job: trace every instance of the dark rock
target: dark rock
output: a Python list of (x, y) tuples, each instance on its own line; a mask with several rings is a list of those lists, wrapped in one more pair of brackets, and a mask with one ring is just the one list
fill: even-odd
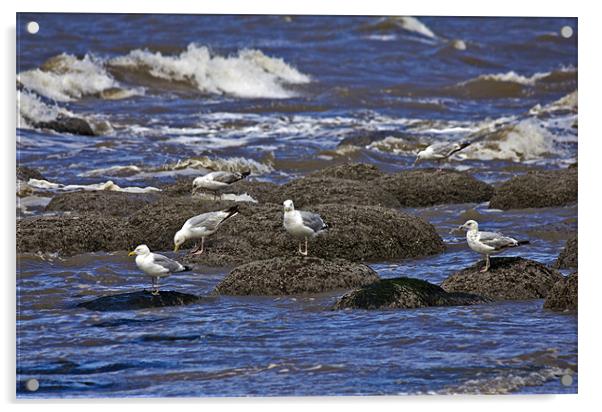
[(395, 130), (360, 130), (342, 139), (338, 146), (350, 145), (357, 146), (366, 146), (376, 141), (379, 141), (389, 137), (403, 138), (408, 136), (408, 133)]
[(60, 115), (54, 120), (43, 122), (33, 122), (33, 127), (40, 129), (48, 129), (53, 130), (59, 133), (68, 133), (78, 135), (92, 136), (96, 134), (90, 125), (84, 118), (62, 116)]
[(16, 236), (16, 244), (18, 253), (57, 252), (64, 255), (71, 255), (85, 252), (125, 250), (137, 245), (131, 240), (137, 237), (126, 225), (122, 226), (123, 221), (114, 217), (95, 214), (86, 214), (84, 215), (62, 216), (44, 216), (20, 219), (17, 221)]
[(346, 163), (322, 169), (308, 175), (308, 177), (315, 178), (333, 178), (351, 180), (367, 181), (379, 178), (385, 176), (385, 173), (381, 171), (374, 165), (363, 163)]
[(362, 288), (350, 292), (338, 299), (334, 307), (336, 309), (352, 308), (357, 309), (410, 308), (417, 308), (433, 306), (455, 306), (481, 304), (491, 302), (489, 298), (467, 293), (455, 292), (449, 293), (440, 287), (420, 279), (402, 277), (391, 279), (383, 279)]
[(216, 286), (216, 293), (227, 295), (289, 295), (311, 293), (318, 293), (331, 290), (352, 288), (372, 283), (378, 280), (377, 274), (367, 266), (341, 259), (325, 260), (319, 258), (294, 256), (296, 257), (278, 257), (267, 260), (256, 261), (237, 267)]
[(557, 268), (565, 269), (566, 268), (578, 268), (578, 239), (576, 234), (567, 240), (564, 248), (561, 252), (554, 266)]
[(269, 200), (273, 203), (279, 204), (288, 199), (293, 199), (296, 208), (301, 208), (312, 205), (323, 204), (367, 205), (382, 206), (392, 208), (399, 208), (400, 204), (396, 197), (391, 193), (372, 183), (355, 180), (333, 178), (329, 177), (307, 177), (300, 179), (296, 179), (281, 186), (272, 192)]
[(28, 183), (29, 179), (46, 180), (44, 176), (38, 171), (32, 168), (21, 166), (17, 166), (16, 171), (16, 173), (17, 179)]
[(532, 171), (524, 175), (514, 177), (497, 188), (493, 197), (490, 202), (490, 208), (500, 209), (505, 210), (510, 209), (533, 208), (563, 206), (577, 202), (578, 192), (578, 170), (574, 168), (551, 171)]
[[(371, 206), (341, 205), (332, 204), (313, 207), (306, 210), (319, 213), (330, 228), (309, 242), (309, 255), (326, 259), (341, 258), (352, 261), (369, 261), (417, 257), (430, 255), (442, 252), (446, 248), (432, 225), (418, 217), (391, 209)], [(265, 205), (246, 205), (240, 208), (240, 214), (231, 219), (212, 237), (206, 243), (206, 252), (191, 261), (204, 264), (220, 266), (282, 256), (297, 256), (298, 243), (283, 229), (283, 214), (281, 205), (267, 204)]]
[(562, 278), (561, 274), (557, 271), (537, 262), (519, 257), (497, 257), (491, 259), (491, 268), (486, 272), (479, 272), (484, 266), (484, 261), (480, 261), (476, 264), (453, 274), (443, 281), (441, 287), (448, 292), (464, 292), (477, 294), (497, 300), (517, 300), (545, 298), (556, 282)]
[(578, 308), (578, 273), (576, 272), (560, 280), (556, 283), (549, 293), (544, 303), (544, 308), (548, 309), (564, 311), (576, 311)]
[(375, 186), (394, 194), (403, 207), (418, 207), (454, 203), (480, 203), (490, 199), (494, 191), (493, 187), (476, 179), (469, 174), (450, 170), (419, 169), (386, 176), (375, 182)]
[(154, 193), (132, 193), (105, 190), (101, 191), (83, 191), (69, 192), (56, 195), (46, 207), (46, 211), (92, 212), (98, 213), (111, 216), (126, 216), (136, 212), (143, 207), (158, 200), (159, 195)]
[(158, 295), (153, 295), (150, 291), (145, 290), (133, 292), (106, 296), (78, 304), (77, 307), (84, 308), (96, 311), (121, 311), (185, 305), (199, 302), (202, 299), (198, 296), (172, 291), (160, 291)]

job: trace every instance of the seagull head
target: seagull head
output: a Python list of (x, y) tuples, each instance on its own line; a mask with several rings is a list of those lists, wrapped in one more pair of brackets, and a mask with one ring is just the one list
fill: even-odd
[(128, 255), (128, 256), (132, 256), (136, 255), (140, 256), (141, 255), (145, 255), (150, 254), (150, 250), (147, 245), (143, 245), (145, 244), (137, 246), (133, 251), (131, 251)]
[(184, 233), (180, 229), (174, 236), (174, 252), (177, 252), (179, 248), (187, 239)]
[(294, 207), (293, 201), (291, 200), (287, 200), (283, 202), (284, 210), (286, 212), (291, 212), (295, 210)]
[(478, 223), (474, 220), (468, 220), (462, 225), (457, 229), (459, 229), (467, 231), (478, 231)]
[(417, 156), (413, 164), (413, 166), (416, 166), (426, 155), (426, 150), (422, 150), (417, 153)]
[(199, 181), (200, 177), (198, 177), (194, 179), (192, 185), (192, 193), (193, 195), (197, 192), (200, 187), (201, 182)]

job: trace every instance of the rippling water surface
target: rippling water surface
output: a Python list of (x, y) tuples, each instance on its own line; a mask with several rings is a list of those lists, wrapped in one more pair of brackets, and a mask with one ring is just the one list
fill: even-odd
[[(18, 204), (19, 218), (42, 213), (51, 185), (98, 185), (110, 180), (122, 187), (158, 186), (182, 175), (198, 175), (209, 166), (234, 170), (251, 168), (255, 179), (282, 182), (331, 164), (352, 161), (373, 163), (387, 172), (411, 168), (417, 150), (435, 141), (474, 139), (478, 141), (452, 160), (449, 167), (469, 171), (493, 185), (532, 168), (563, 168), (577, 160), (577, 19), (513, 18), (243, 16), (19, 14), (17, 24), (19, 123), (18, 164), (39, 169), (48, 181)], [(124, 251), (67, 257), (29, 254), (18, 257), (18, 380), (40, 379), (40, 391), (28, 394), (18, 385), (19, 397), (311, 395), (458, 393), (576, 393), (577, 316), (543, 311), (541, 300), (464, 307), (385, 311), (332, 311), (328, 309), (343, 290), (323, 295), (274, 298), (209, 297), (196, 306), (98, 314), (73, 306), (85, 299), (149, 286)], [(454, 271), (472, 264), (478, 257), (448, 231), (468, 215), (478, 216), (487, 228), (533, 240), (520, 254), (551, 265), (577, 223), (577, 206), (502, 212), (488, 209), (487, 205), (461, 204), (409, 210), (433, 223), (449, 247), (445, 253), (425, 259), (369, 263), (382, 277), (411, 276), (438, 283)], [(205, 268), (194, 273), (174, 276), (166, 281), (166, 288), (207, 295), (230, 268)], [(83, 118), (94, 128), (95, 136), (60, 134), (35, 125), (67, 115)], [(573, 386), (561, 386), (559, 377), (569, 369), (575, 372)], [(33, 19), (41, 25), (37, 35), (26, 34), (24, 24)], [(563, 26), (573, 27), (573, 36), (567, 39), (558, 34)]]

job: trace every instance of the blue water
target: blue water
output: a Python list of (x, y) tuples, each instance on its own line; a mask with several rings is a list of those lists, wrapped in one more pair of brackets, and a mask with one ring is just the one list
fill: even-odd
[[(543, 108), (577, 90), (577, 20), (553, 18), (418, 18), (434, 35), (421, 34), (397, 21), (374, 17), (19, 14), (17, 18), (17, 72), (21, 83), (17, 153), (18, 164), (36, 168), (52, 183), (90, 185), (112, 180), (122, 187), (160, 185), (182, 175), (201, 175), (201, 166), (177, 166), (194, 159), (236, 169), (252, 167), (255, 179), (282, 182), (332, 164), (349, 161), (369, 162), (389, 172), (411, 168), (417, 149), (438, 140), (460, 140), (488, 130), (491, 140), (451, 162), (449, 167), (471, 171), (478, 178), (496, 184), (531, 167), (558, 168), (577, 161), (576, 106), (541, 112), (531, 110), (537, 105)], [(328, 309), (343, 290), (321, 295), (274, 298), (207, 298), (200, 305), (119, 313), (96, 313), (73, 307), (84, 299), (149, 287), (124, 251), (70, 257), (21, 255), (18, 267), (18, 330), (17, 389), (19, 397), (319, 395), (457, 393), (575, 393), (577, 389), (577, 316), (543, 311), (541, 300), (464, 307), (385, 311), (332, 311)], [(469, 266), (478, 258), (448, 230), (462, 223), (462, 213), (475, 209), (487, 230), (500, 230), (533, 242), (520, 255), (551, 265), (577, 225), (577, 206), (499, 212), (488, 210), (486, 205), (462, 204), (408, 210), (432, 222), (449, 247), (445, 253), (425, 259), (370, 263), (381, 277), (412, 276), (439, 283), (456, 270)], [(26, 103), (37, 100), (46, 112), (67, 111), (96, 125), (97, 136), (58, 134), (31, 124), (43, 114)], [(196, 272), (167, 279), (166, 288), (207, 295), (230, 268), (199, 268)], [(381, 133), (376, 145), (360, 144), (348, 152), (336, 151), (344, 138)], [(20, 210), (21, 219), (41, 213), (49, 195), (42, 191), (21, 202), (39, 205)], [(561, 386), (559, 375), (570, 369), (575, 374), (572, 386)], [(39, 378), (39, 392), (25, 392), (22, 381)], [(40, 32), (32, 36), (24, 30), (27, 21), (38, 21)], [(114, 88), (130, 94), (117, 99), (102, 97)], [(145, 61), (125, 67), (116, 62), (135, 56)], [(567, 39), (558, 34), (563, 26), (571, 26), (574, 35)], [(46, 61), (61, 54), (66, 66)], [(395, 144), (382, 142), (390, 134)]]

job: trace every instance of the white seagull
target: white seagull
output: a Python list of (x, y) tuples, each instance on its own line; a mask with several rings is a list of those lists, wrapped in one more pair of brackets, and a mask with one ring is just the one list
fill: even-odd
[(208, 190), (213, 192), (215, 198), (217, 198), (217, 192), (222, 189), (227, 187), (236, 182), (245, 178), (250, 175), (250, 171), (245, 171), (241, 173), (237, 172), (215, 171), (198, 177), (193, 180), (193, 185), (192, 194), (194, 195), (198, 190), (203, 189)]
[(223, 222), (239, 213), (238, 205), (236, 205), (227, 209), (219, 211), (205, 213), (193, 217), (187, 220), (179, 231), (174, 235), (174, 252), (177, 252), (180, 246), (189, 239), (201, 239), (201, 245), (194, 248), (189, 254), (198, 255), (203, 254), (204, 248), (204, 242), (205, 238), (215, 233)]
[(469, 141), (460, 143), (443, 141), (445, 142), (438, 142), (432, 144), (422, 151), (418, 152), (417, 157), (413, 165), (415, 166), (421, 161), (429, 160), (433, 160), (439, 163), (444, 160), (449, 158), (454, 154), (460, 151), (469, 146), (472, 142)]
[[(283, 224), (286, 231), (299, 241), (298, 250), (301, 255), (306, 256), (308, 255), (308, 238), (312, 238), (327, 229), (328, 227), (319, 215), (311, 212), (295, 210), (294, 205), (292, 200), (287, 200), (283, 203), (284, 209), (284, 219)], [(305, 242), (305, 250), (301, 251), (301, 245), (304, 238)]]
[(473, 220), (469, 220), (457, 228), (467, 231), (466, 237), (469, 247), (474, 251), (486, 257), (486, 264), (482, 272), (486, 272), (490, 267), (490, 255), (499, 253), (509, 248), (520, 246), (525, 244), (529, 244), (528, 240), (519, 241), (513, 238), (505, 236), (500, 233), (479, 231), (477, 222)]
[(159, 292), (158, 286), (160, 277), (167, 277), (174, 273), (182, 272), (191, 270), (191, 268), (182, 264), (163, 255), (151, 252), (147, 246), (143, 244), (136, 247), (134, 251), (130, 252), (127, 256), (132, 256), (136, 255), (135, 261), (138, 268), (143, 271), (146, 275), (151, 276), (152, 280), (153, 291), (152, 294), (158, 296)]

